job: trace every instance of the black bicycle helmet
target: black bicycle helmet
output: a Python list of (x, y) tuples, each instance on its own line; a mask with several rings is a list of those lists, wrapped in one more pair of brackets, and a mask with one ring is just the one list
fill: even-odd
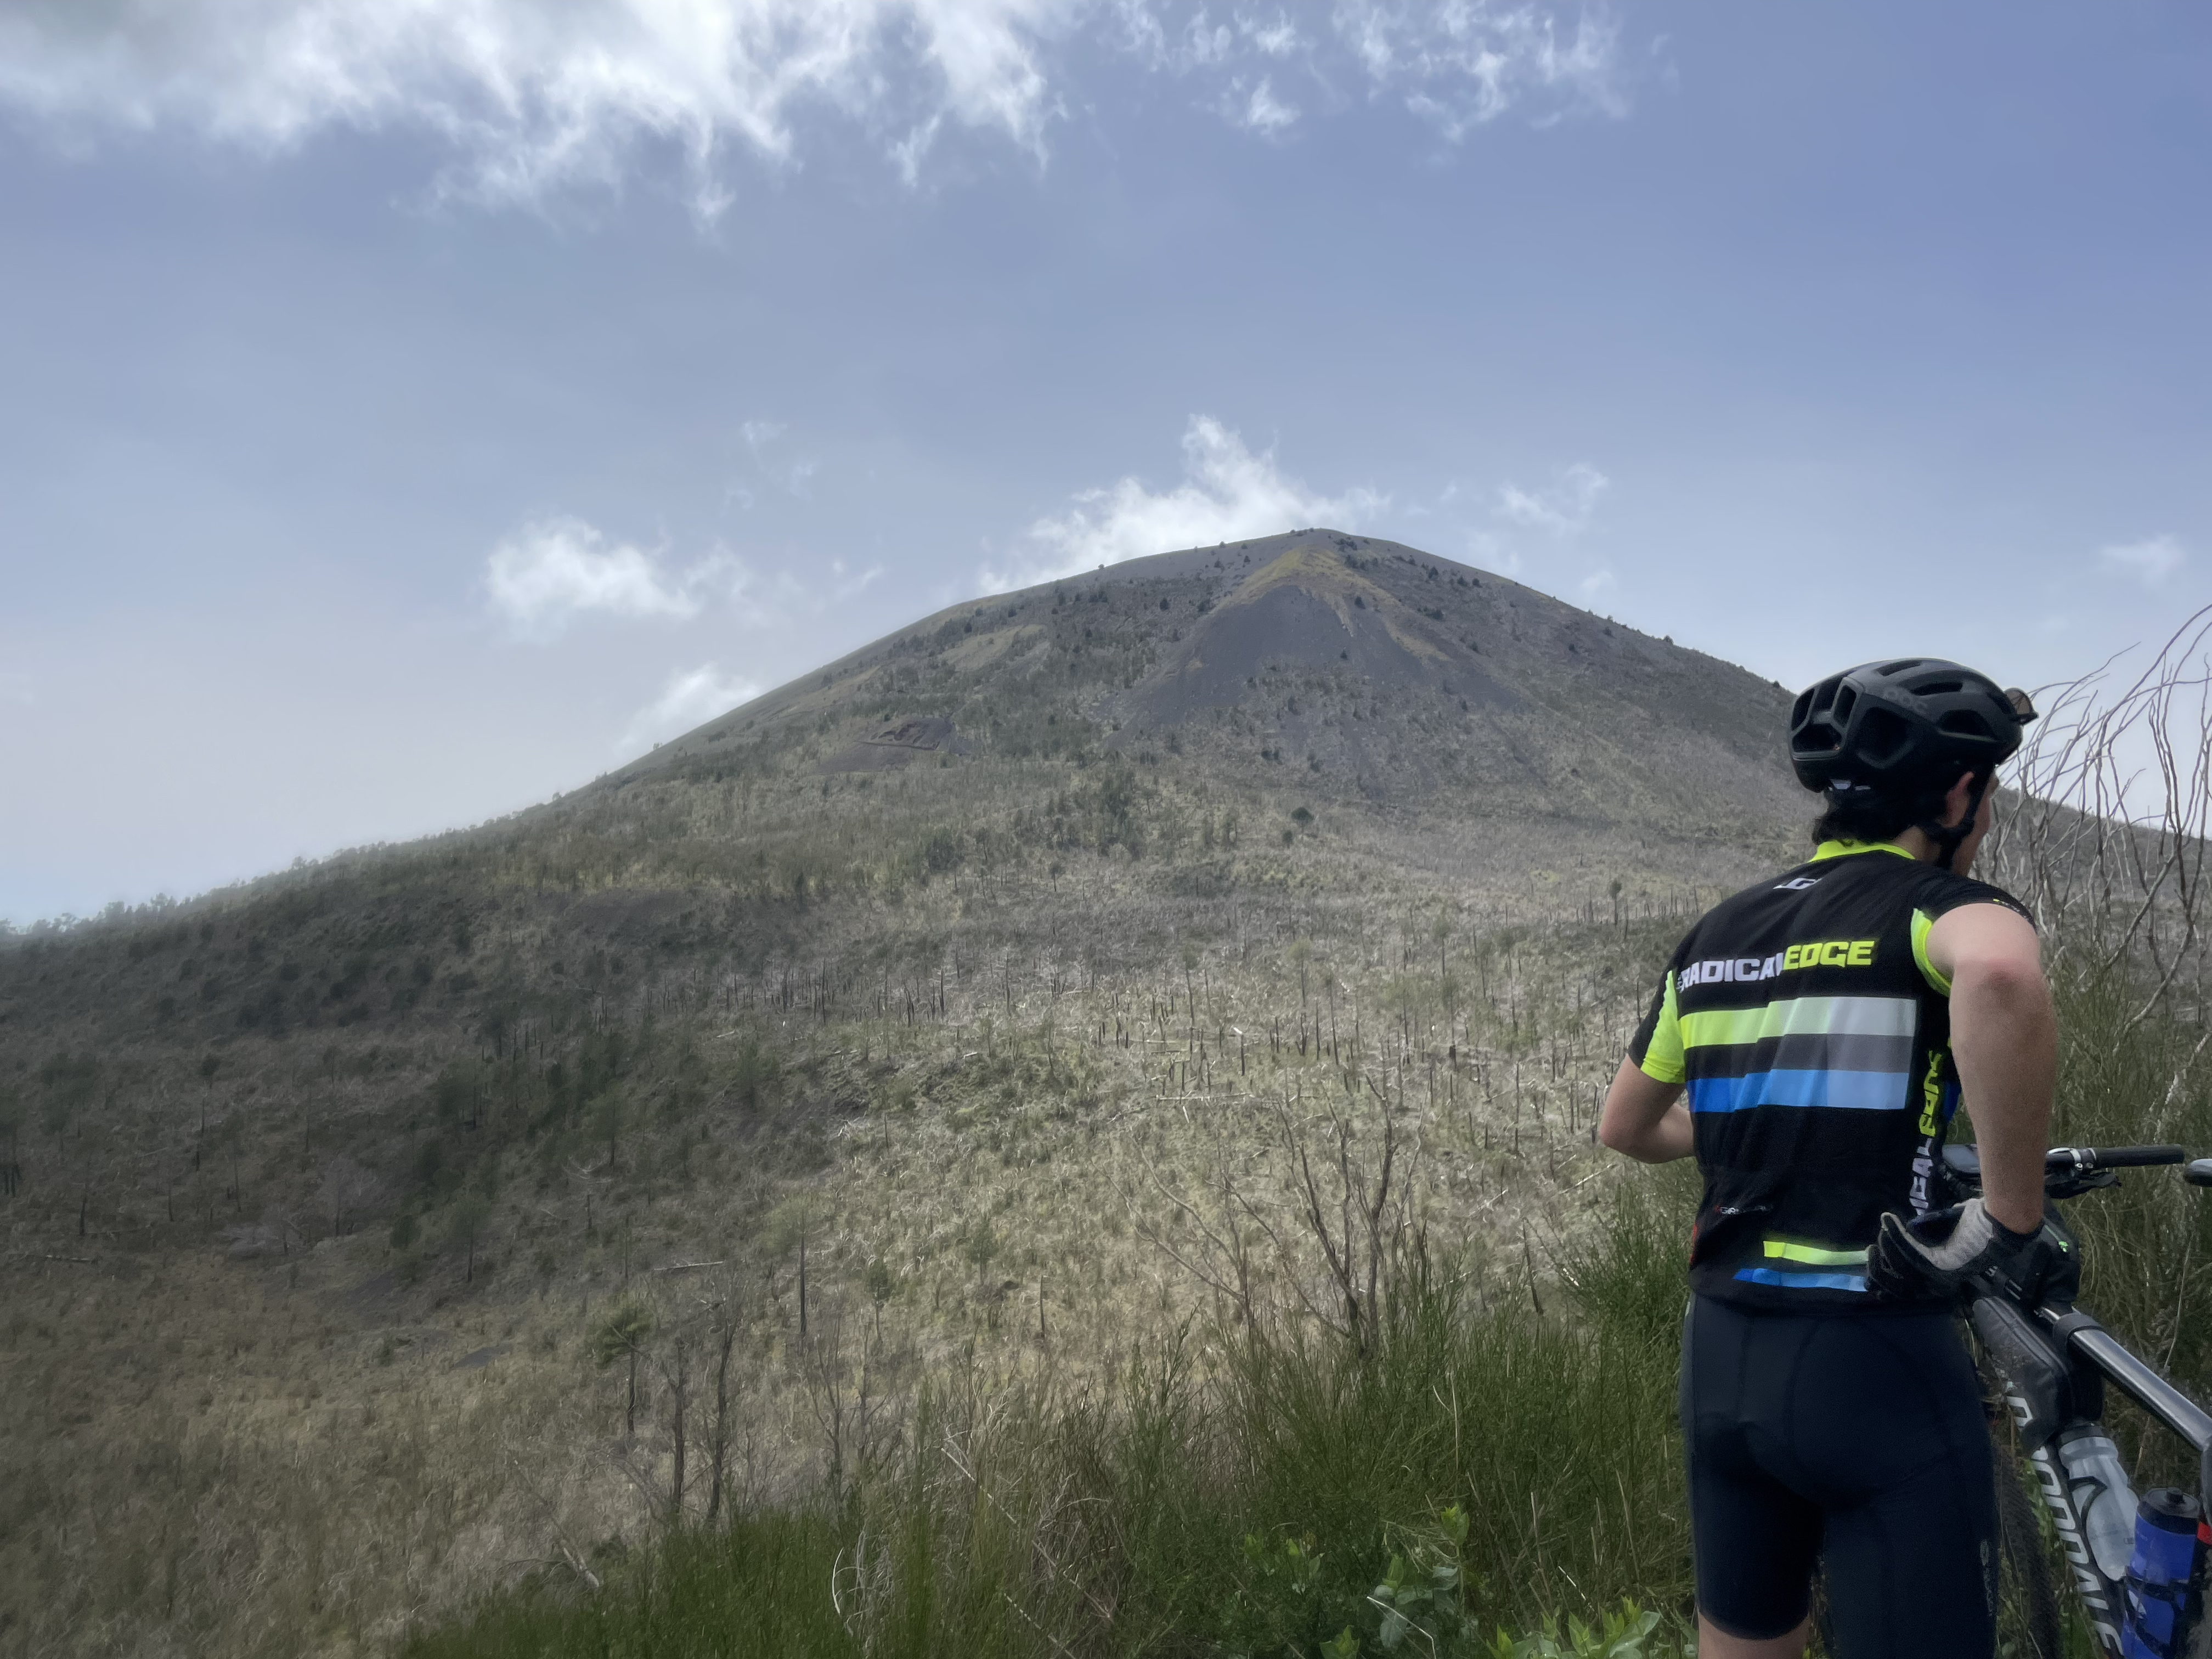
[(1989, 678), (1954, 662), (1936, 659), (1909, 658), (1859, 665), (1822, 680), (1800, 695), (1792, 708), (1789, 750), (1796, 777), (1808, 789), (1842, 793), (1862, 788), (1906, 799), (1948, 787), (1963, 770), (1991, 771), (2020, 749), (2025, 726), (2038, 717), (2025, 691), (2002, 690)]

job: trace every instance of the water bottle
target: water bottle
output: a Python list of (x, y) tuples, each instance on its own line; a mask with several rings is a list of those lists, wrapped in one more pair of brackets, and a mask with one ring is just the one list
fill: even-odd
[(2063, 1468), (2084, 1542), (2099, 1572), (2108, 1581), (2119, 1581), (2125, 1574), (2135, 1545), (2136, 1498), (2114, 1443), (2094, 1424), (2077, 1423), (2059, 1431), (2051, 1445)]
[(2126, 1610), (2123, 1652), (2130, 1659), (2178, 1659), (2197, 1610), (2194, 1603), (2200, 1558), (2200, 1506), (2195, 1498), (2177, 1488), (2153, 1488), (2143, 1495), (2136, 1511), (2134, 1550), (2126, 1575)]

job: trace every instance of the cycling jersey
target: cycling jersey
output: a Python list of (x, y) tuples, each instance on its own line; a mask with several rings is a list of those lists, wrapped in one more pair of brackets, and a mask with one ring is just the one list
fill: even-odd
[(1949, 1052), (1949, 984), (1927, 957), (1927, 936), (1936, 919), (1966, 903), (1995, 902), (2027, 913), (2002, 890), (1918, 861), (1893, 844), (1827, 842), (1805, 865), (1723, 902), (1698, 921), (1679, 945), (1629, 1055), (1653, 1079), (1686, 1085), (1705, 1190), (1692, 1237), (1691, 1284), (1698, 1294), (1741, 1305), (1801, 1311), (1918, 1311), (1928, 1304), (1877, 1303), (1867, 1294), (1866, 1257), (1884, 1212), (1923, 1212), (1959, 1093)]

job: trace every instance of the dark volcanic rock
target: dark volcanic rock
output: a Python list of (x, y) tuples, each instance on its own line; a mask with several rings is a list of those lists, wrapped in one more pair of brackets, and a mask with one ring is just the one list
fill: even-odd
[(1696, 838), (1793, 834), (1804, 803), (1783, 761), (1788, 693), (1738, 667), (1583, 611), (1507, 579), (1393, 543), (1321, 529), (1145, 557), (945, 611), (724, 715), (611, 775), (607, 787), (694, 769), (710, 777), (738, 755), (792, 751), (817, 774), (865, 773), (982, 760), (1191, 754), (1218, 777), (1261, 784), (1300, 775), (1303, 787), (1376, 802), (1432, 805), (1460, 816), (1598, 823)]
[(963, 751), (952, 721), (940, 717), (918, 716), (899, 720), (823, 762), (819, 769), (825, 774), (877, 771), (906, 766), (920, 757), (933, 756), (943, 750)]

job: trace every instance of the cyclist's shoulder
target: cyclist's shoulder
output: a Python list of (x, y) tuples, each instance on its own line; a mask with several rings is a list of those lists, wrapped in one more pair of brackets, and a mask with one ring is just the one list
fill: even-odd
[(1957, 909), (1971, 905), (1994, 904), (2009, 910), (2034, 924), (2035, 917), (2027, 905), (2001, 886), (1928, 865), (1921, 867), (1924, 873), (1911, 884), (1911, 894), (1913, 909), (1932, 921)]
[(1772, 930), (1857, 928), (1873, 932), (1907, 927), (1917, 912), (1928, 921), (1965, 905), (1984, 902), (2001, 905), (2033, 921), (2027, 907), (2002, 888), (1921, 862), (1894, 845), (1827, 842), (1808, 859), (1728, 896), (1703, 913), (1682, 937), (1674, 955), (1676, 964)]

